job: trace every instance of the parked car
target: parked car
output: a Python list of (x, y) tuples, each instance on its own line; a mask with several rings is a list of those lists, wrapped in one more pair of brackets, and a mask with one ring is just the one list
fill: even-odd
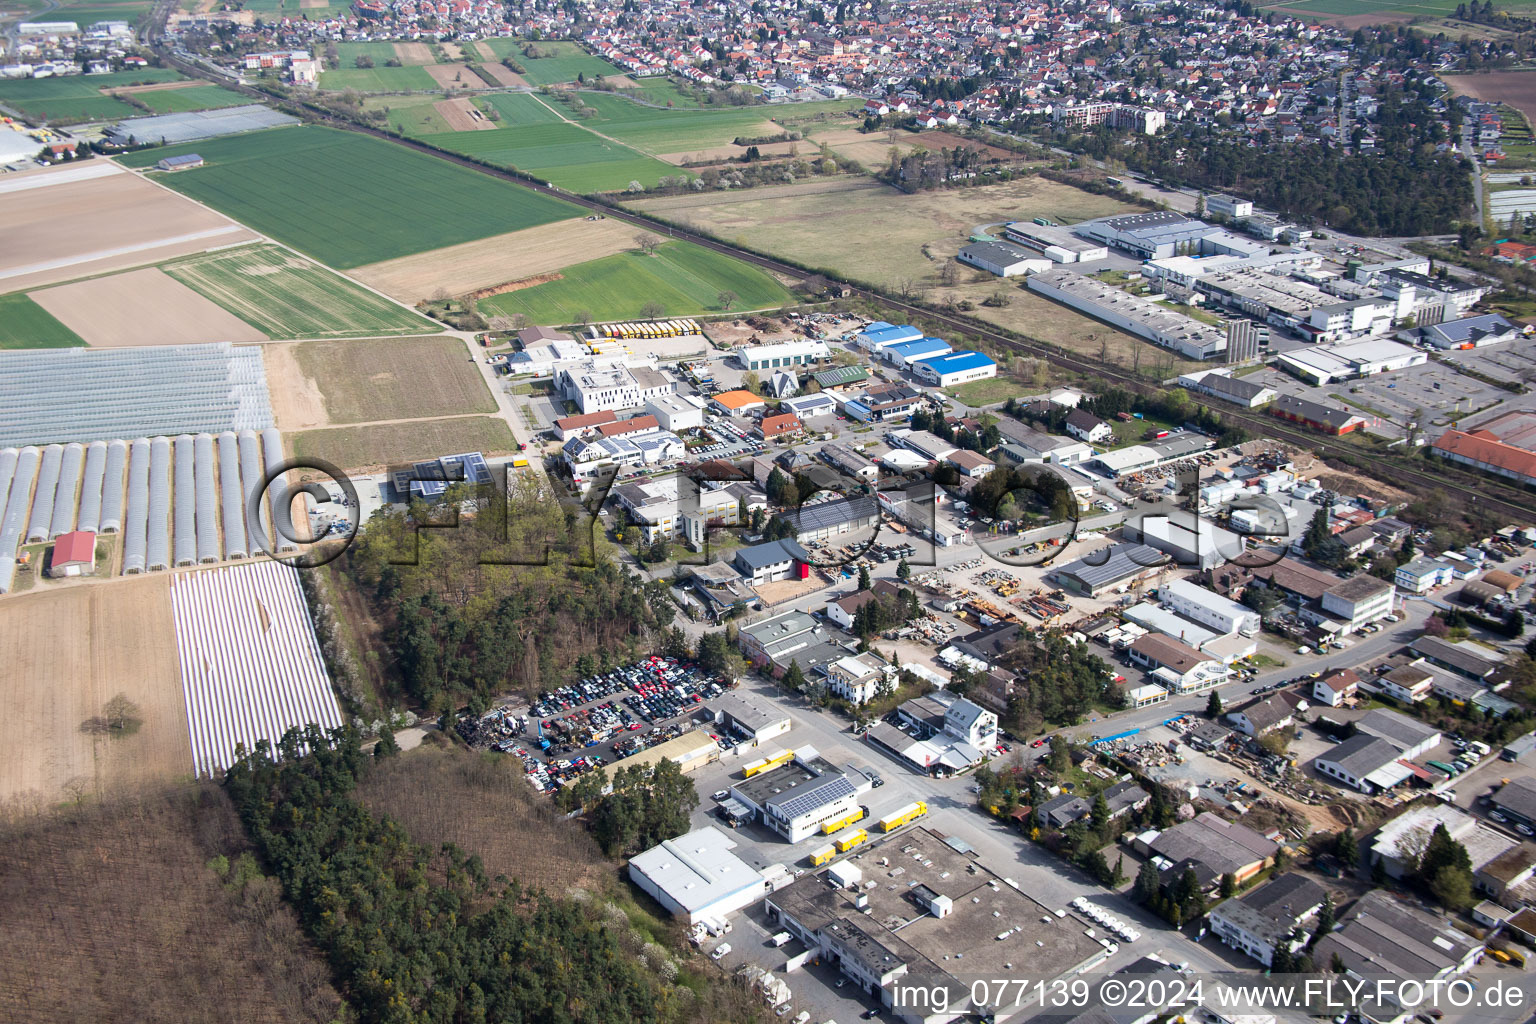
[(710, 954), (711, 958), (718, 961), (731, 952), (732, 950), (730, 943), (724, 943), (719, 946)]

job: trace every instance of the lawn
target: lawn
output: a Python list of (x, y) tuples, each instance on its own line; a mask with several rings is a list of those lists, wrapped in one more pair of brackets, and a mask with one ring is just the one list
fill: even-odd
[(1025, 391), (1025, 384), (1006, 377), (1001, 376), (993, 378), (975, 381), (948, 389), (946, 393), (975, 409), (1004, 402), (1010, 398), (1020, 397)]
[(468, 359), (464, 343), (455, 337), (440, 336), (424, 338), (403, 338), (368, 341), (313, 341), (296, 345), (294, 355), (305, 376), (318, 383), (330, 422), (340, 425), (386, 419), (425, 418), (496, 412), (496, 404), (477, 368)]
[(792, 301), (790, 293), (776, 279), (742, 262), (685, 242), (665, 243), (654, 257), (631, 251), (567, 267), (558, 280), (502, 294), (480, 301), (481, 311), (487, 315), (525, 313), (534, 324), (568, 324), (577, 322), (585, 314), (596, 320), (637, 319), (648, 302), (659, 302), (667, 316), (683, 316), (720, 311), (718, 293), (727, 289), (739, 296), (734, 309), (770, 308)]
[[(523, 51), (514, 51), (510, 54), (523, 66), (523, 78), (534, 86), (557, 84), (576, 81), (579, 74), (588, 78), (622, 74), (621, 69), (587, 53), (575, 43), (539, 41), (525, 44)], [(526, 46), (536, 46), (539, 51), (556, 55), (535, 59), (526, 56)]]
[(171, 154), (201, 153), (208, 165), (162, 177), (162, 182), (327, 264), (344, 269), (570, 218), (579, 211), (561, 202), (389, 142), (327, 128), (302, 125), (128, 154), (120, 158), (128, 166), (145, 167)]
[(677, 168), (644, 155), (621, 144), (608, 141), (573, 124), (561, 122), (516, 127), (421, 136), (422, 140), (440, 147), (532, 174), (577, 193), (624, 190), (635, 179), (646, 187), (654, 186), (662, 175), (679, 173)]
[(373, 60), (377, 68), (384, 68), (388, 61), (400, 59), (393, 42), (385, 41), (373, 42), (339, 42), (334, 44), (337, 51), (337, 69), (356, 69), (356, 58), (365, 56)]
[(212, 85), (182, 88), (146, 91), (133, 94), (134, 99), (150, 107), (157, 113), (170, 113), (207, 110), (217, 108), (250, 104), (250, 99)]
[(428, 72), (421, 66), (386, 67), (380, 61), (373, 69), (361, 69), (344, 65), (340, 69), (322, 72), (319, 77), (319, 88), (328, 91), (341, 91), (349, 89), (370, 93), (389, 93), (437, 91), (441, 88)]
[(294, 457), (318, 457), (346, 470), (362, 470), (439, 457), (446, 454), (477, 451), (488, 454), (513, 452), (517, 445), (505, 420), (489, 416), (463, 416), (444, 419), (417, 420), (396, 424), (315, 429), (289, 435)]
[(0, 296), (0, 349), (42, 348), (84, 346), (85, 342), (71, 330), (23, 293)]
[(438, 328), (425, 318), (351, 282), (324, 267), (301, 258), (277, 246), (259, 245), (195, 256), (166, 265), (164, 271), (274, 339), (293, 338), (347, 338), (430, 333)]
[(521, 40), (505, 37), (492, 37), (478, 40), (478, 46), (487, 47), (500, 59), (512, 56), (521, 62), (523, 55)]
[(563, 122), (564, 118), (543, 101), (528, 93), (494, 93), (479, 98), (483, 109), (494, 109), (500, 116), (500, 125), (510, 127)]
[(153, 7), (151, 0), (84, 0), (79, 4), (64, 3), (43, 17), (31, 20), (74, 20), (83, 31), (98, 21), (124, 21), (136, 25)]
[(180, 80), (182, 76), (173, 70), (148, 68), (135, 71), (111, 74), (0, 81), (0, 101), (33, 118), (55, 122), (114, 119), (137, 116), (143, 112), (130, 105), (105, 95), (101, 91), (123, 86)]
[(436, 103), (442, 102), (442, 95), (434, 94), (409, 96), (395, 95), (371, 96), (363, 98), (363, 106), (366, 111), (385, 110), (387, 123), (395, 130), (413, 137), (434, 134), (451, 133), (454, 129), (435, 108)]
[(667, 76), (655, 76), (633, 79), (637, 87), (623, 90), (622, 95), (637, 94), (644, 97), (648, 102), (679, 107), (697, 108), (701, 105), (690, 95), (684, 93), (677, 80)]

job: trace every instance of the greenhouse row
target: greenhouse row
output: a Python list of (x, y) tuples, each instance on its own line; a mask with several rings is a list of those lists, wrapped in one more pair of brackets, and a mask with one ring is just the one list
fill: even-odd
[(262, 430), (274, 424), (260, 348), (219, 343), (118, 349), (37, 349), (0, 352), (0, 392), (8, 397), (0, 412), (0, 447), (71, 441), (83, 442), (145, 435)]
[[(268, 522), (273, 506), (268, 502), (258, 522), (248, 522), (247, 504), (265, 487), (267, 472), (282, 463), (282, 439), (277, 429), (269, 428), (258, 434), (255, 430), (139, 439), (0, 448), (0, 594), (11, 589), (21, 544), (43, 544), (74, 530), (123, 535), (121, 572), (131, 574), (246, 557), (259, 553), (272, 534)], [(280, 482), (274, 482), (269, 499), (286, 492)], [(285, 539), (281, 547), (292, 551), (294, 543)]]

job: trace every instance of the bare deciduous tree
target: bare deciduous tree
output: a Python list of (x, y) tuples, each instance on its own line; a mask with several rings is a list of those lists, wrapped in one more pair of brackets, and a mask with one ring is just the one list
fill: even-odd
[(635, 243), (640, 250), (648, 255), (654, 255), (662, 243), (662, 241), (658, 236), (648, 233), (641, 233), (634, 236)]
[(641, 315), (643, 319), (653, 320), (661, 318), (665, 312), (665, 307), (657, 301), (651, 300), (641, 307)]
[(739, 298), (737, 294), (730, 290), (726, 289), (720, 291), (717, 295), (717, 301), (720, 307), (724, 311), (728, 311), (735, 305)]

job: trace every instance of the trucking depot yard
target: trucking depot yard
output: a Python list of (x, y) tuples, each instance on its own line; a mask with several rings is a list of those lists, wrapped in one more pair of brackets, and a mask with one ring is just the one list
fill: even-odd
[(448, 453), (479, 451), (489, 457), (512, 453), (517, 446), (506, 420), (497, 416), (469, 415), (448, 418), (413, 420), (308, 430), (286, 435), (291, 455), (297, 457), (319, 457), (345, 470), (375, 472), (405, 462), (436, 458)]
[(309, 381), (318, 383), (328, 423), (339, 424), (496, 412), (497, 405), (460, 338), (440, 337), (341, 342), (317, 341), (288, 346), (302, 375)]
[[(178, 674), (168, 576), (123, 578), (16, 596), (0, 603), (0, 636), (7, 637), (7, 668), (0, 676), (0, 690), (7, 713), (0, 717), (0, 802), (21, 810), (54, 804), (72, 795), (92, 796), (151, 779), (187, 775), (191, 765), (186, 708)], [(128, 735), (104, 736), (85, 725), (119, 692), (139, 705), (141, 724)], [(49, 643), (19, 642), (43, 637), (55, 638)]]
[(385, 141), (326, 128), (303, 126), (276, 129), (124, 155), (121, 162), (136, 167), (151, 167), (164, 156), (198, 152), (208, 164), (204, 167), (157, 176), (157, 180), (333, 267), (350, 268), (569, 218), (576, 210), (565, 203)]
[(152, 267), (85, 280), (31, 292), (28, 296), (82, 338), (89, 346), (102, 347), (187, 344), (211, 342), (258, 342), (266, 340), (266, 335), (157, 268)]
[(436, 329), (430, 321), (410, 310), (404, 309), (315, 263), (273, 244), (211, 253), (174, 262), (165, 268), (172, 277), (274, 338), (340, 338), (429, 333)]
[(551, 223), (354, 269), (350, 276), (399, 300), (413, 303), (432, 297), (441, 289), (452, 295), (460, 295), (562, 270), (566, 267), (633, 249), (636, 232), (632, 225), (605, 218), (600, 220), (573, 219)]
[[(699, 193), (637, 201), (634, 208), (734, 243), (885, 287), (897, 287), (904, 282), (925, 283), (963, 246), (976, 225), (1041, 216), (1071, 222), (1133, 210), (1125, 204), (1035, 176), (1004, 183), (963, 189), (930, 191), (912, 194), (861, 178), (759, 188), (737, 192)], [(874, 222), (880, 225), (878, 241), (871, 242), (869, 231)]]
[(26, 290), (255, 239), (255, 233), (216, 213), (99, 159), (86, 163), (7, 175), (0, 182), (0, 223), (5, 224), (5, 245), (0, 248), (0, 291)]

